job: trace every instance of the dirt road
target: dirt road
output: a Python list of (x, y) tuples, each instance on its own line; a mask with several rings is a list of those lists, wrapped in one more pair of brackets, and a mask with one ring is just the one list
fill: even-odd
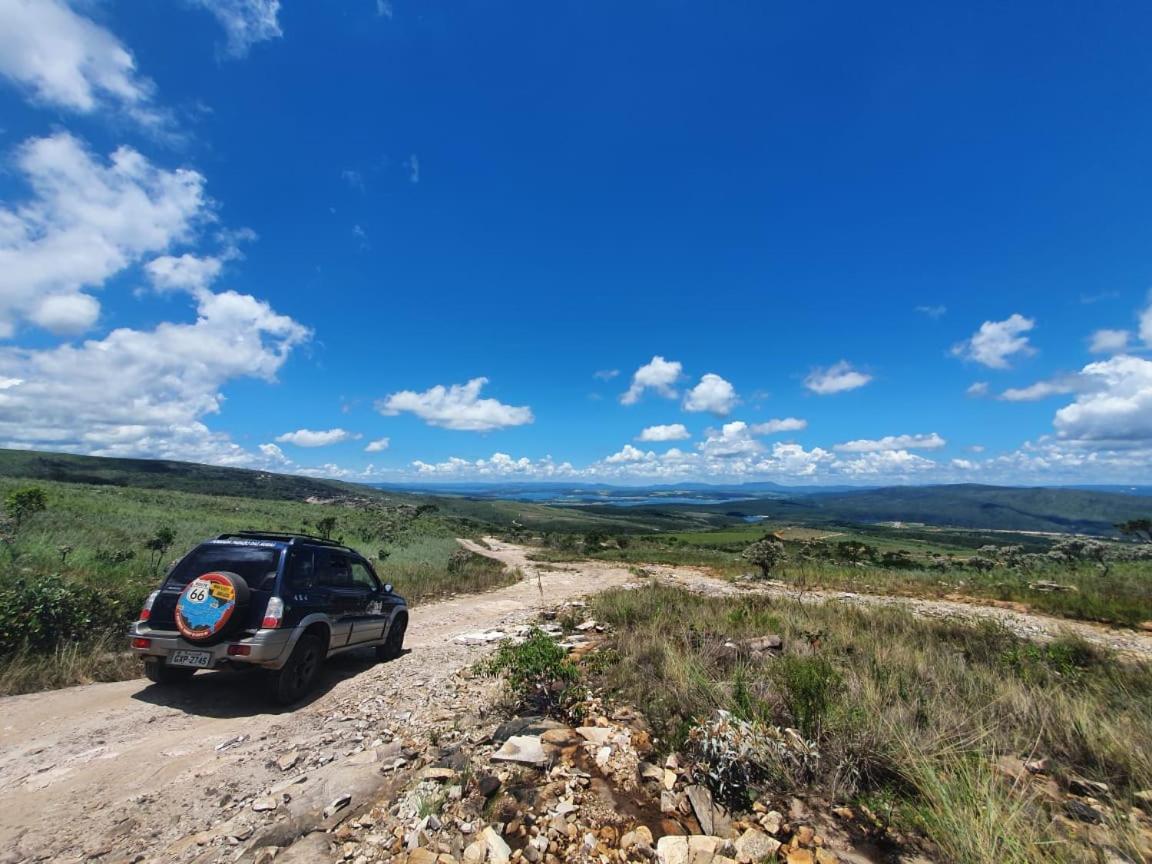
[[(324, 808), (350, 794), (348, 813), (383, 792), (389, 766), (404, 760), (414, 738), (436, 736), (436, 729), (460, 729), (485, 710), (472, 688), (460, 687), (457, 673), (489, 648), (460, 637), (528, 622), (540, 608), (637, 580), (625, 567), (597, 561), (536, 566), (525, 548), (490, 540), (488, 548), (465, 542), (466, 547), (523, 570), (525, 580), (483, 595), (465, 596), (413, 609), (406, 656), (389, 664), (376, 664), (370, 655), (334, 659), (315, 699), (286, 713), (271, 710), (251, 674), (223, 672), (198, 675), (186, 684), (166, 690), (138, 680), (0, 699), (0, 864), (34, 861), (146, 862), (252, 860), (243, 853), (264, 842), (282, 847), (311, 826), (332, 823)], [(955, 603), (815, 592), (809, 601), (909, 606), (916, 614), (996, 619), (1029, 638), (1045, 638), (1066, 630), (1136, 656), (1152, 659), (1152, 637), (1012, 611)], [(703, 592), (726, 594), (745, 590), (692, 568), (650, 567), (653, 577)], [(793, 590), (771, 585), (756, 590), (793, 597)]]
[[(1055, 638), (1062, 634), (1074, 634), (1089, 642), (1138, 659), (1152, 660), (1152, 633), (1121, 629), (978, 603), (865, 594), (841, 591), (815, 590), (805, 592), (802, 599), (794, 587), (778, 582), (754, 583), (731, 583), (710, 577), (704, 569), (686, 566), (644, 565), (645, 569), (661, 580), (703, 593), (717, 595), (734, 595), (752, 591), (782, 598), (801, 599), (805, 602), (830, 602), (871, 607), (893, 607), (904, 608), (921, 617), (962, 619), (968, 621), (995, 621), (1021, 637), (1042, 640)], [(624, 565), (614, 565), (608, 562), (585, 561), (548, 565), (599, 579), (625, 580)], [(510, 544), (498, 544), (488, 551), (475, 546), (473, 550), (527, 571), (534, 565), (528, 559), (531, 549)]]
[[(542, 606), (623, 583), (632, 577), (619, 568), (540, 572), (525, 566), (526, 580), (483, 595), (465, 596), (412, 609), (406, 656), (387, 664), (375, 664), (371, 655), (338, 657), (330, 663), (320, 694), (308, 704), (283, 713), (271, 710), (251, 673), (202, 673), (183, 686), (159, 688), (142, 679), (0, 699), (0, 863), (30, 861), (162, 862), (185, 860), (233, 860), (244, 844), (287, 811), (301, 820), (353, 788), (368, 796), (385, 760), (401, 758), (404, 739), (479, 709), (470, 699), (456, 697), (453, 679), (486, 648), (456, 641), (460, 635), (527, 622)], [(228, 857), (208, 841), (224, 832), (238, 840)], [(278, 810), (256, 812), (251, 805), (274, 789)], [(302, 776), (307, 778), (282, 790), (275, 787)], [(287, 764), (296, 753), (297, 763), (284, 771), (277, 763)]]

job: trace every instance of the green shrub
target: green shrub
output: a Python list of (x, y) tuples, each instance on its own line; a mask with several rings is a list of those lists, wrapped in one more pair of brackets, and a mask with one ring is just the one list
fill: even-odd
[(567, 657), (567, 653), (554, 639), (535, 627), (521, 644), (503, 643), (492, 658), (479, 664), (478, 671), (490, 675), (504, 675), (508, 693), (518, 709), (530, 709), (550, 713), (561, 712), (572, 704), (580, 672)]
[(143, 594), (130, 589), (120, 592), (107, 588), (97, 589), (55, 576), (20, 577), (0, 587), (0, 652), (7, 653), (23, 649), (35, 651), (52, 651), (65, 642), (88, 641), (125, 628), (133, 619), (143, 600)]

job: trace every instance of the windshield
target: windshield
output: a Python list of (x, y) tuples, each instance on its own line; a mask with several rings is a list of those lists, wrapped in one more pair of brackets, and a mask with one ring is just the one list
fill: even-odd
[(169, 586), (183, 586), (202, 574), (212, 571), (225, 571), (237, 574), (245, 580), (251, 590), (270, 591), (274, 588), (282, 549), (274, 547), (260, 547), (225, 544), (205, 544), (192, 551), (170, 573), (165, 584)]

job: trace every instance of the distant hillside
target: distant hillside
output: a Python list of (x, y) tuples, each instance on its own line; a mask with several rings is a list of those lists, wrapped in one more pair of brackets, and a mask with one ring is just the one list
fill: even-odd
[(24, 478), (64, 482), (162, 489), (207, 494), (277, 500), (303, 500), (309, 497), (330, 498), (351, 495), (374, 496), (383, 494), (373, 488), (334, 481), (245, 469), (214, 466), (174, 461), (96, 457), (44, 452), (0, 449), (0, 477)]
[(632, 533), (654, 530), (690, 530), (725, 521), (716, 515), (630, 513), (614, 507), (610, 514), (598, 515), (579, 509), (524, 502), (428, 494), (428, 490), (410, 486), (410, 491), (383, 490), (369, 485), (261, 471), (164, 460), (110, 458), (43, 452), (0, 449), (0, 477), (73, 483), (166, 490), (255, 499), (301, 501), (311, 498), (371, 498), (386, 504), (435, 505), (444, 515), (505, 528), (515, 522), (538, 531), (582, 532), (592, 530)]
[(890, 487), (843, 493), (821, 493), (790, 501), (773, 500), (742, 502), (737, 506), (714, 505), (705, 509), (816, 523), (839, 521), (868, 523), (897, 521), (963, 528), (1082, 533), (1105, 535), (1115, 535), (1114, 524), (1133, 518), (1152, 515), (1152, 497), (1068, 488), (1030, 488), (977, 485), (943, 485), (915, 487)]

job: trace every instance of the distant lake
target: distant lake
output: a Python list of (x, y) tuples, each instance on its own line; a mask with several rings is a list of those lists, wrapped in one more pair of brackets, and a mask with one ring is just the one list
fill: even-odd
[(575, 494), (558, 495), (547, 491), (521, 492), (514, 495), (514, 500), (571, 506), (592, 505), (602, 505), (626, 507), (645, 506), (657, 506), (665, 504), (705, 505), (733, 503), (758, 499), (748, 496), (734, 497), (720, 496), (701, 497), (685, 495), (643, 495), (629, 496), (625, 495)]

